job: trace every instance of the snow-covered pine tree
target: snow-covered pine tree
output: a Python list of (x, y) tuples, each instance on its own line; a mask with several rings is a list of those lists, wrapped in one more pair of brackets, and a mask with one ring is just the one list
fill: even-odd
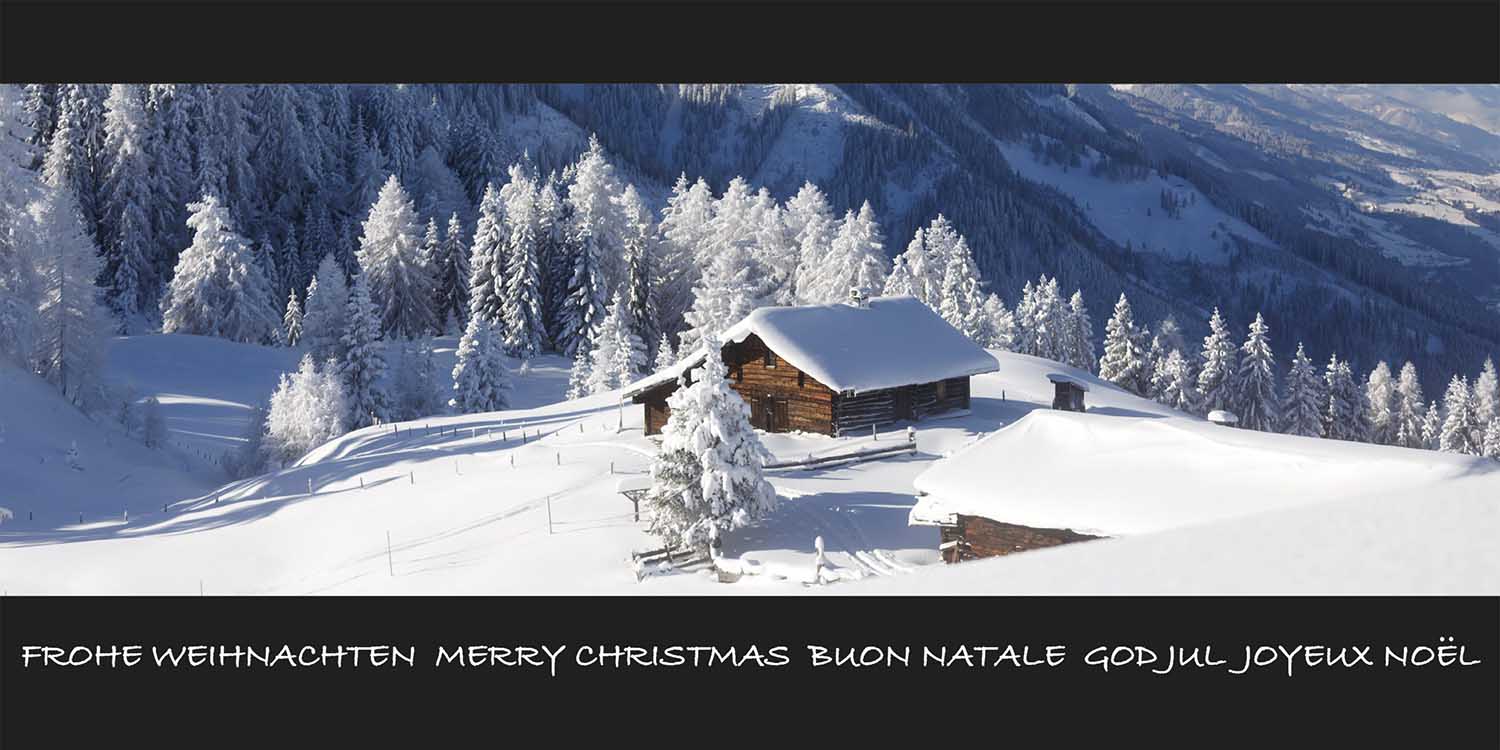
[(1476, 403), (1470, 386), (1465, 379), (1458, 375), (1454, 375), (1445, 393), (1443, 407), (1444, 416), (1438, 440), (1439, 450), (1470, 455), (1479, 455), (1483, 436), (1478, 430)]
[(1064, 361), (1069, 365), (1088, 372), (1095, 372), (1098, 364), (1092, 341), (1093, 333), (1093, 325), (1080, 290), (1075, 290), (1069, 301), (1066, 316), (1064, 343)]
[(1500, 379), (1493, 358), (1487, 357), (1480, 372), (1473, 384), (1476, 412), (1476, 420), (1482, 430), (1486, 429), (1490, 423), (1500, 417)]
[(1014, 311), (1014, 316), (1017, 328), (1017, 352), (1034, 356), (1036, 352), (1035, 313), (1037, 293), (1030, 280), (1024, 282), (1021, 294)]
[(1318, 375), (1316, 369), (1307, 356), (1300, 341), (1286, 380), (1284, 396), (1281, 406), (1281, 431), (1286, 434), (1310, 437), (1323, 437), (1323, 413), (1328, 400), (1323, 381)]
[(442, 413), (446, 403), (439, 385), (431, 338), (422, 338), (410, 341), (402, 341), (400, 345), (400, 360), (397, 364), (393, 395), (393, 418), (400, 420), (411, 420)]
[(164, 446), (167, 441), (167, 434), (164, 415), (163, 415), (159, 399), (155, 396), (149, 396), (143, 404), (142, 441), (147, 447), (156, 448)]
[(508, 266), (505, 270), (502, 310), (505, 350), (527, 361), (540, 353), (547, 338), (543, 302), (543, 285), (539, 252), (541, 245), (538, 230), (535, 186), (524, 182), (507, 195), (505, 206), (510, 231), (506, 255)]
[(1428, 403), (1424, 411), (1422, 430), (1422, 437), (1423, 447), (1432, 450), (1440, 450), (1440, 438), (1442, 430), (1441, 406), (1435, 401)]
[(1209, 322), (1210, 333), (1204, 340), (1198, 377), (1199, 407), (1203, 413), (1215, 410), (1229, 410), (1233, 408), (1233, 397), (1238, 392), (1237, 375), (1236, 348), (1232, 340), (1230, 332), (1218, 309), (1214, 308)]
[(40, 200), (31, 205), (31, 215), (37, 244), (29, 255), (36, 278), (39, 303), (36, 311), (32, 358), (34, 370), (76, 404), (91, 406), (99, 394), (105, 352), (104, 345), (110, 326), (108, 313), (101, 303), (95, 282), (101, 265), (97, 250), (84, 227), (69, 188), (63, 185), (46, 187)]
[(727, 370), (720, 356), (718, 339), (711, 335), (702, 342), (708, 355), (703, 366), (693, 371), (694, 383), (676, 390), (668, 401), (672, 412), (662, 432), (662, 446), (652, 464), (652, 486), (646, 503), (655, 511), (650, 530), (670, 546), (684, 545), (708, 549), (723, 531), (748, 526), (769, 513), (775, 505), (775, 491), (763, 476), (763, 465), (770, 457), (749, 422), (747, 405), (726, 381)]
[(342, 340), (347, 324), (348, 290), (343, 270), (331, 253), (324, 256), (313, 279), (309, 284), (302, 322), (303, 337), (316, 361), (320, 362), (331, 358), (341, 360), (343, 355)]
[(502, 357), (503, 345), (493, 323), (480, 315), (471, 318), (458, 347), (457, 361), (453, 370), (453, 396), (448, 403), (457, 413), (474, 413), (500, 410), (508, 406), (509, 379)]
[(1324, 436), (1335, 440), (1364, 441), (1368, 434), (1368, 424), (1365, 420), (1365, 411), (1363, 403), (1363, 392), (1354, 378), (1350, 367), (1346, 361), (1340, 361), (1334, 354), (1325, 370), (1324, 379), (1328, 400), (1323, 416), (1323, 426)]
[(1141, 336), (1133, 318), (1133, 312), (1123, 291), (1105, 328), (1104, 353), (1099, 362), (1099, 377), (1129, 391), (1139, 393), (1141, 375), (1146, 354), (1141, 345)]
[(620, 208), (623, 215), (625, 232), (623, 240), (626, 267), (623, 287), (633, 327), (632, 331), (641, 342), (655, 342), (660, 332), (659, 319), (658, 284), (661, 277), (657, 263), (658, 246), (652, 214), (632, 184), (628, 185), (620, 201)]
[(1153, 372), (1153, 388), (1155, 401), (1191, 414), (1197, 411), (1196, 396), (1196, 380), (1191, 361), (1177, 349), (1172, 349)]
[(146, 149), (148, 133), (140, 86), (136, 84), (114, 84), (105, 103), (104, 125), (105, 133), (103, 163), (106, 170), (103, 187), (102, 241), (104, 264), (101, 280), (107, 302), (124, 319), (146, 309), (154, 300), (156, 287), (155, 268), (150, 258), (155, 249), (149, 212), (153, 191), (150, 181), (152, 167)]
[(417, 215), (412, 202), (393, 174), (383, 185), (362, 226), (363, 231), (356, 257), (372, 298), (378, 299), (383, 330), (402, 338), (420, 337), (440, 328), (433, 308), (434, 284), (430, 269), (421, 260), (421, 247), (418, 235)]
[(363, 274), (355, 278), (350, 290), (346, 316), (346, 329), (342, 341), (344, 353), (339, 372), (347, 399), (348, 418), (347, 423), (352, 430), (388, 420), (390, 399), (383, 382), (386, 366), (383, 350), (382, 331), (379, 311), (370, 297), (370, 288)]
[[(659, 320), (662, 332), (670, 335), (684, 331), (684, 316), (693, 305), (695, 288), (700, 283), (704, 266), (699, 262), (707, 256), (700, 253), (700, 247), (704, 245), (713, 212), (714, 198), (706, 182), (700, 179), (690, 185), (684, 173), (678, 178), (663, 210), (658, 229), (661, 239), (661, 266), (663, 271), (659, 297)], [(804, 192), (800, 192), (788, 206), (789, 213)]]
[(1242, 356), (1239, 367), (1237, 380), (1238, 392), (1233, 404), (1239, 427), (1262, 431), (1274, 431), (1277, 423), (1278, 411), (1274, 357), (1269, 342), (1269, 327), (1258, 312), (1250, 327), (1246, 340), (1241, 348)]
[(882, 296), (916, 296), (916, 288), (913, 277), (907, 267), (904, 254), (895, 256), (892, 262), (892, 270), (886, 278), (882, 292)]
[(592, 256), (591, 262), (597, 266), (598, 282), (602, 295), (599, 301), (600, 316), (590, 320), (595, 327), (601, 321), (605, 302), (624, 278), (623, 238), (626, 232), (620, 205), (623, 187), (596, 136), (591, 135), (588, 148), (575, 165), (572, 181), (568, 188), (566, 201), (571, 210), (567, 235), (574, 249), (586, 249)]
[(575, 354), (569, 375), (569, 383), (565, 395), (566, 400), (576, 400), (589, 395), (589, 388), (588, 381), (592, 371), (592, 352), (580, 347)]
[(1370, 425), (1370, 442), (1383, 445), (1397, 445), (1397, 435), (1400, 426), (1396, 414), (1396, 384), (1393, 379), (1388, 363), (1380, 360), (1368, 375), (1365, 387), (1366, 419)]
[(257, 343), (273, 341), (280, 326), (279, 303), (273, 298), (269, 281), (254, 258), (248, 243), (235, 229), (228, 210), (215, 195), (207, 195), (189, 206), (188, 226), (194, 231), (192, 243), (180, 253), (173, 277), (161, 301), (164, 333), (183, 333), (214, 336), (242, 342)]
[(979, 335), (983, 303), (980, 287), (979, 273), (966, 242), (962, 237), (957, 237), (956, 241), (947, 246), (950, 255), (940, 260), (928, 257), (929, 268), (942, 267), (945, 275), (935, 294), (929, 293), (929, 299), (939, 299), (938, 314), (953, 327), (973, 339)]
[(625, 385), (637, 379), (646, 364), (644, 346), (631, 330), (630, 319), (631, 311), (627, 302), (617, 293), (600, 328), (590, 355), (590, 371), (586, 382), (588, 394), (602, 393)]
[[(949, 266), (953, 261), (964, 262), (964, 258), (968, 258), (967, 265), (972, 265), (972, 257), (968, 250), (967, 243), (943, 214), (939, 213), (924, 230), (922, 251), (924, 255), (920, 265), (914, 248), (909, 245), (907, 262), (918, 284), (926, 288), (924, 300), (933, 310), (941, 310), (946, 300), (945, 293)], [(972, 274), (976, 279), (980, 276), (976, 265)], [(969, 275), (969, 268), (964, 268), (960, 275)], [(957, 247), (961, 242), (964, 246), (961, 250)]]
[(23, 111), (15, 87), (0, 86), (0, 358), (18, 364), (26, 364), (33, 352), (37, 308), (39, 300), (37, 265), (32, 255), (39, 243), (33, 235), (36, 228), (26, 207), (34, 201), (41, 187), (37, 173), (28, 168), (35, 162), (37, 150), (33, 147), (35, 133), (26, 123), (40, 121), (50, 134), (51, 126), (52, 90), (39, 83), (26, 88), (28, 109)]
[[(862, 297), (867, 299), (878, 295), (883, 289), (885, 279), (883, 241), (879, 227), (870, 204), (866, 200), (858, 213), (849, 211), (840, 224), (827, 253), (820, 263), (810, 293), (805, 299), (810, 304), (835, 304), (850, 300), (852, 290), (857, 290)], [(981, 297), (965, 312), (982, 307), (983, 301)]]
[[(753, 233), (752, 253), (761, 275), (756, 295), (761, 305), (790, 305), (795, 303), (796, 277), (800, 262), (800, 248), (786, 222), (785, 212), (772, 196), (768, 188), (762, 186), (751, 203), (749, 220)], [(877, 281), (872, 296), (879, 293), (881, 284)], [(879, 265), (883, 266), (885, 261), (883, 254), (879, 259)], [(883, 270), (876, 276), (884, 278)]]
[(681, 334), (681, 344), (678, 351), (684, 353), (695, 351), (703, 340), (711, 336), (717, 337), (724, 330), (749, 314), (755, 308), (754, 287), (749, 278), (754, 267), (747, 248), (737, 243), (723, 245), (704, 272), (700, 285), (695, 291), (693, 307), (685, 317), (688, 329)]
[(464, 243), (463, 225), (457, 212), (453, 212), (448, 221), (445, 234), (435, 261), (436, 281), (439, 298), (436, 314), (446, 333), (453, 334), (465, 329), (469, 311), (469, 286), (471, 274), (469, 252)]
[(334, 364), (331, 360), (320, 368), (309, 352), (304, 355), (295, 373), (284, 373), (270, 399), (266, 417), (266, 430), (263, 442), (263, 449), (267, 460), (275, 466), (284, 466), (295, 462), (313, 448), (344, 433), (348, 408), (342, 381), (333, 370)]
[(290, 293), (283, 318), (282, 339), (285, 345), (289, 347), (296, 347), (301, 343), (303, 315), (296, 291), (294, 288)]
[(243, 434), (243, 440), (238, 446), (223, 455), (223, 466), (228, 476), (233, 479), (243, 479), (261, 473), (266, 468), (266, 455), (265, 440), (267, 428), (269, 404), (252, 406), (247, 426)]
[(482, 317), (491, 321), (501, 320), (504, 316), (501, 289), (504, 269), (496, 265), (503, 256), (508, 234), (505, 225), (505, 207), (495, 186), (491, 183), (486, 186), (480, 203), (476, 229), (470, 251), (470, 276), (468, 282), (469, 318)]
[(653, 365), (653, 372), (660, 372), (670, 367), (676, 363), (677, 358), (667, 334), (663, 332), (656, 346), (655, 359)]
[(42, 180), (48, 187), (67, 188), (72, 195), (81, 224), (91, 241), (97, 241), (100, 214), (98, 202), (99, 173), (95, 143), (102, 143), (100, 124), (95, 116), (96, 102), (92, 101), (90, 86), (85, 84), (67, 84), (60, 87), (57, 122), (42, 164)]
[(799, 260), (794, 282), (794, 297), (797, 304), (814, 304), (813, 300), (818, 291), (822, 265), (829, 252), (839, 224), (823, 192), (814, 184), (808, 181), (788, 203), (786, 222), (797, 243)]
[(1481, 455), (1494, 459), (1500, 460), (1500, 419), (1494, 419), (1489, 422), (1484, 432), (1481, 449)]
[(1408, 360), (1401, 369), (1395, 391), (1396, 444), (1408, 448), (1424, 448), (1428, 447), (1423, 435), (1427, 403), (1414, 365)]
[(1016, 329), (1013, 316), (998, 295), (992, 293), (987, 296), (983, 309), (985, 320), (985, 341), (981, 344), (987, 348), (1011, 351), (1015, 346)]

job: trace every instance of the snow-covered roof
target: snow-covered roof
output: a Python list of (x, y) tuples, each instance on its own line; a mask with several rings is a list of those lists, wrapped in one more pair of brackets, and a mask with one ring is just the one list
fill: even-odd
[[(720, 335), (724, 343), (741, 342), (754, 334), (783, 359), (834, 391), (862, 392), (998, 371), (996, 359), (912, 296), (873, 298), (861, 307), (848, 304), (759, 308)], [(632, 385), (623, 394), (628, 397), (675, 378), (704, 359), (701, 349), (678, 364)]]
[(1233, 429), (1186, 417), (1135, 417), (1038, 409), (932, 466), (913, 481), (921, 495), (909, 516), (913, 524), (946, 523), (955, 513), (1037, 528), (1058, 528), (1102, 536), (1134, 535), (1406, 487), (1418, 491), (1436, 481), (1474, 471), (1474, 460), (1449, 454)]
[(1088, 384), (1077, 378), (1061, 373), (1048, 373), (1047, 378), (1050, 382), (1071, 384), (1086, 392), (1089, 390)]

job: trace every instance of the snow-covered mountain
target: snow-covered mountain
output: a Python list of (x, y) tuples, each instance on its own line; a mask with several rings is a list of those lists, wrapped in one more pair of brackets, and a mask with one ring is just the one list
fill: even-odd
[(916, 228), (941, 211), (968, 237), (989, 286), (1012, 301), (1023, 281), (1045, 272), (1099, 300), (1126, 291), (1147, 320), (1173, 313), (1192, 335), (1201, 334), (1208, 309), (1217, 305), (1236, 324), (1264, 312), (1283, 356), (1300, 340), (1315, 351), (1336, 351), (1364, 369), (1380, 359), (1413, 360), (1425, 374), (1470, 371), (1497, 346), (1500, 306), (1500, 140), (1494, 131), (1496, 87), (1268, 86), (1139, 85), (1135, 86), (860, 85), (574, 86), (538, 89), (541, 109), (554, 109), (601, 140), (660, 190), (681, 172), (706, 175), (717, 188), (739, 173), (785, 197), (805, 178), (820, 182), (839, 211), (870, 199), (886, 231), (888, 252), (898, 252)]

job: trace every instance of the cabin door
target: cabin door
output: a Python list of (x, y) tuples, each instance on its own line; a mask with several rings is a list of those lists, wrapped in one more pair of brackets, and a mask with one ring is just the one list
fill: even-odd
[(751, 411), (750, 420), (753, 427), (769, 432), (786, 432), (789, 428), (788, 400), (784, 398), (777, 398), (768, 395), (751, 400)]
[(912, 390), (910, 386), (897, 388), (894, 395), (894, 418), (897, 420), (910, 420), (914, 418), (912, 406)]

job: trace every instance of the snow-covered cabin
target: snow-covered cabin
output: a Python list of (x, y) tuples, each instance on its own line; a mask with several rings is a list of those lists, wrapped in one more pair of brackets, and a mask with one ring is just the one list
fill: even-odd
[[(888, 296), (852, 304), (759, 308), (721, 334), (722, 352), (733, 387), (751, 407), (752, 425), (768, 432), (802, 431), (838, 435), (876, 425), (969, 408), (970, 376), (999, 370), (997, 360), (915, 298)], [(627, 388), (624, 395), (645, 407), (646, 434), (659, 434), (670, 414), (666, 399), (681, 385), (688, 372), (701, 364), (706, 353), (700, 350), (671, 367)]]
[(1086, 411), (1085, 402), (1085, 395), (1088, 390), (1087, 384), (1077, 379), (1061, 373), (1051, 373), (1046, 377), (1055, 385), (1055, 395), (1052, 405), (1053, 409), (1081, 412)]
[(938, 462), (913, 480), (918, 499), (909, 516), (910, 524), (940, 527), (943, 559), (952, 562), (1104, 537), (1133, 536), (1216, 522), (1271, 511), (1429, 484), (1441, 475), (1463, 476), (1468, 464), (1434, 452), (1230, 429), (1191, 417), (1133, 417), (1038, 409)]

